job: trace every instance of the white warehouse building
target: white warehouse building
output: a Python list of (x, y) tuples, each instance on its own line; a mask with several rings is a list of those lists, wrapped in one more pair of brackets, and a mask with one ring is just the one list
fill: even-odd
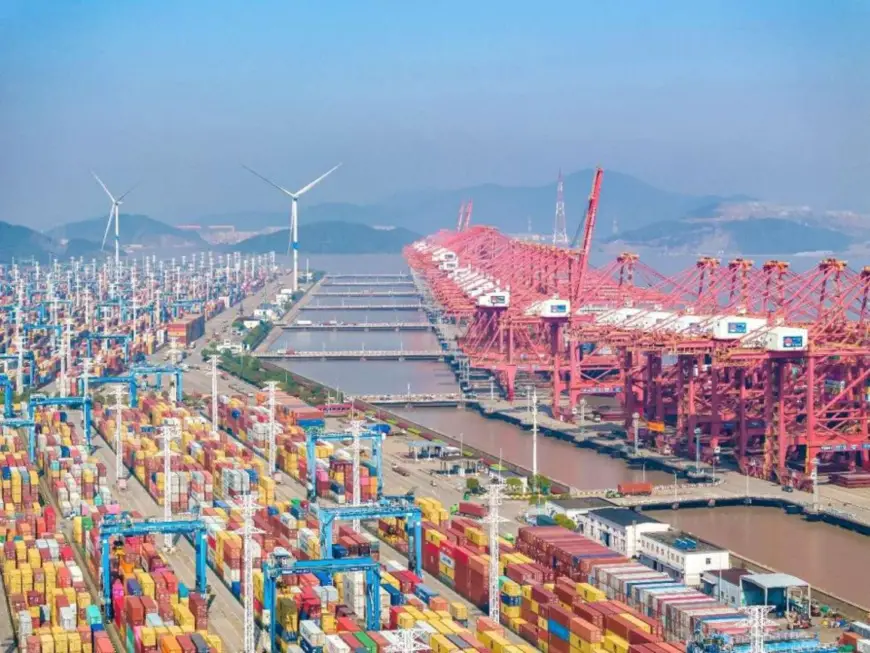
[(658, 571), (665, 572), (678, 581), (690, 586), (700, 586), (704, 572), (730, 569), (730, 554), (728, 550), (716, 546), (683, 532), (670, 530), (662, 532), (643, 533), (638, 536), (638, 556), (640, 561)]
[(631, 509), (619, 507), (612, 507), (592, 510), (577, 517), (578, 530), (586, 536), (600, 542), (606, 546), (628, 557), (637, 557), (639, 553), (639, 539), (642, 534), (664, 532), (669, 530), (669, 525)]

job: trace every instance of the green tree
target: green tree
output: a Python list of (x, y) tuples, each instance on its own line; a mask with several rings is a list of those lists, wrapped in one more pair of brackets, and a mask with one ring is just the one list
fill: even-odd
[(471, 491), (476, 491), (480, 488), (480, 484), (478, 478), (466, 478), (466, 488)]
[(512, 477), (507, 479), (506, 483), (507, 487), (509, 493), (514, 494), (518, 494), (522, 492), (522, 481), (518, 478)]

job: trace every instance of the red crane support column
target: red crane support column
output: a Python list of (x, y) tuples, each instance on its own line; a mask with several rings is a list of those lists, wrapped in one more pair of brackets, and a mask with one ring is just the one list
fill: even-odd
[(812, 471), (812, 461), (816, 456), (819, 445), (816, 438), (815, 390), (816, 374), (816, 364), (815, 357), (811, 352), (807, 352), (807, 362), (806, 373), (807, 377), (806, 406), (806, 448), (805, 473), (809, 475)]
[(694, 355), (686, 358), (688, 376), (687, 407), (687, 445), (691, 447), (689, 452), (692, 457), (694, 455), (696, 448), (700, 446), (700, 432), (696, 432), (697, 425), (698, 421), (696, 411), (696, 386), (695, 365), (696, 361)]
[(736, 369), (736, 380), (738, 384), (737, 427), (737, 441), (738, 461), (741, 471), (747, 473), (749, 469), (742, 469), (745, 463), (748, 441), (748, 433), (746, 415), (746, 403), (747, 399), (746, 384), (746, 374), (743, 368)]
[(720, 407), (719, 378), (719, 370), (711, 365), (711, 412), (710, 433), (711, 439), (718, 439), (720, 431), (721, 422)]
[(773, 360), (768, 358), (764, 363), (765, 371), (764, 396), (764, 409), (765, 431), (764, 444), (763, 446), (764, 456), (762, 472), (764, 480), (770, 480), (773, 474), (774, 462), (774, 456), (773, 447), (776, 440), (774, 429), (774, 364)]
[(780, 360), (776, 366), (777, 370), (778, 404), (778, 421), (777, 428), (778, 460), (777, 467), (779, 479), (781, 483), (785, 482), (787, 478), (786, 460), (787, 456), (788, 444), (785, 421), (786, 421), (786, 397), (785, 386), (787, 366)]
[(550, 321), (550, 351), (552, 359), (553, 368), (552, 379), (552, 411), (553, 417), (557, 419), (561, 418), (561, 398), (563, 386), (563, 381), (561, 371), (561, 339), (562, 333), (560, 321)]

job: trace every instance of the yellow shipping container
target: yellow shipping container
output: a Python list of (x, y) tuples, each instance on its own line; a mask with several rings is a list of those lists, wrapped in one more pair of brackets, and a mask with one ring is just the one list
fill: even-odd
[(406, 612), (399, 615), (397, 620), (397, 624), (400, 629), (406, 629), (413, 628), (417, 620), (410, 614)]
[(458, 647), (451, 642), (442, 634), (438, 633), (430, 637), (429, 643), (433, 653), (449, 653), (458, 649)]
[(493, 632), (490, 635), (490, 644), (489, 648), (495, 653), (504, 653), (507, 648), (511, 646), (510, 641), (497, 633)]
[(629, 644), (626, 640), (612, 633), (609, 633), (604, 637), (603, 644), (605, 650), (609, 653), (628, 653)]
[(583, 596), (584, 600), (588, 602), (597, 602), (606, 600), (606, 594), (601, 590), (587, 583), (580, 583), (577, 588), (579, 593)]
[(449, 605), (449, 610), (452, 617), (457, 620), (462, 621), (468, 621), (468, 609), (466, 604), (456, 601), (458, 602), (451, 602)]
[(639, 619), (630, 613), (621, 613), (620, 616), (634, 624), (639, 628), (645, 632), (650, 633), (652, 632), (650, 625), (640, 619)]

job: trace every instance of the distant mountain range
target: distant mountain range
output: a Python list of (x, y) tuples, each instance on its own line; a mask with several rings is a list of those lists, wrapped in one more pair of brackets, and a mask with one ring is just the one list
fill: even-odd
[[(133, 245), (143, 247), (194, 247), (207, 248), (208, 246), (196, 231), (183, 230), (147, 216), (135, 214), (121, 214), (119, 219), (122, 248)], [(46, 233), (53, 238), (61, 240), (74, 237), (94, 242), (99, 247), (106, 229), (106, 216), (70, 223), (50, 230)], [(107, 243), (113, 241), (114, 229), (109, 232)]]
[[(426, 234), (445, 228), (454, 228), (460, 204), (471, 199), (474, 204), (472, 223), (494, 225), (510, 233), (527, 232), (530, 218), (533, 230), (539, 233), (552, 233), (555, 208), (556, 181), (547, 185), (515, 187), (492, 184), (485, 184), (453, 190), (425, 190), (398, 194), (374, 204), (329, 203), (300, 206), (300, 220), (303, 224), (327, 221), (357, 222), (370, 225), (388, 225), (404, 227)], [(740, 201), (750, 199), (744, 196), (721, 197), (684, 195), (658, 189), (631, 176), (617, 172), (605, 171), (598, 216), (601, 227), (599, 231), (611, 234), (614, 222), (622, 229), (633, 229), (664, 220), (672, 220), (703, 207), (725, 201)], [(203, 216), (193, 221), (201, 225), (231, 225), (238, 229), (256, 230), (287, 225), (289, 211), (280, 212), (244, 211)], [(585, 212), (594, 170), (588, 169), (564, 176), (564, 191), (569, 237), (573, 235)]]
[(35, 258), (40, 261), (46, 261), (52, 256), (59, 258), (80, 257), (92, 257), (98, 254), (99, 246), (91, 242), (77, 238), (64, 242), (55, 239), (23, 226), (0, 222), (0, 262), (8, 263), (15, 259), (22, 259)]
[(779, 255), (818, 252), (841, 252), (870, 240), (870, 225), (854, 214), (846, 212), (817, 212), (805, 207), (786, 206), (758, 201), (723, 201), (698, 208), (675, 220), (659, 221), (601, 239), (602, 243), (656, 248), (673, 253), (726, 252), (747, 255)]
[[(391, 228), (375, 228), (362, 224), (337, 221), (330, 221), (300, 225), (299, 232), (300, 245), (306, 254), (381, 254), (401, 252), (403, 247), (421, 237), (421, 235), (401, 227)], [(280, 254), (287, 253), (289, 238), (289, 228), (255, 236), (234, 244), (223, 246), (226, 251), (239, 251), (243, 253), (263, 253), (273, 251)]]
[[(596, 248), (649, 247), (668, 253), (788, 254), (823, 251), (870, 250), (870, 218), (851, 212), (818, 211), (803, 207), (774, 204), (742, 195), (721, 196), (689, 195), (658, 189), (631, 176), (608, 170), (604, 175), (594, 242)], [(453, 190), (426, 190), (396, 194), (379, 202), (367, 204), (329, 203), (300, 206), (300, 240), (304, 250), (313, 253), (394, 253), (421, 235), (455, 227), (460, 203), (473, 200), (472, 224), (490, 224), (512, 234), (524, 234), (531, 230), (546, 240), (552, 232), (556, 190), (555, 182), (547, 185), (514, 187), (490, 183)], [(143, 215), (121, 215), (121, 244), (148, 249), (186, 248), (286, 252), (289, 206), (287, 211), (242, 211), (185, 218), (185, 222), (199, 225), (201, 229), (179, 228)], [(0, 223), (0, 261), (32, 256), (45, 260), (49, 256), (98, 256), (107, 218), (103, 217), (63, 225), (42, 234), (23, 227)], [(563, 178), (569, 240), (582, 224), (593, 174), (591, 168), (567, 175)]]

